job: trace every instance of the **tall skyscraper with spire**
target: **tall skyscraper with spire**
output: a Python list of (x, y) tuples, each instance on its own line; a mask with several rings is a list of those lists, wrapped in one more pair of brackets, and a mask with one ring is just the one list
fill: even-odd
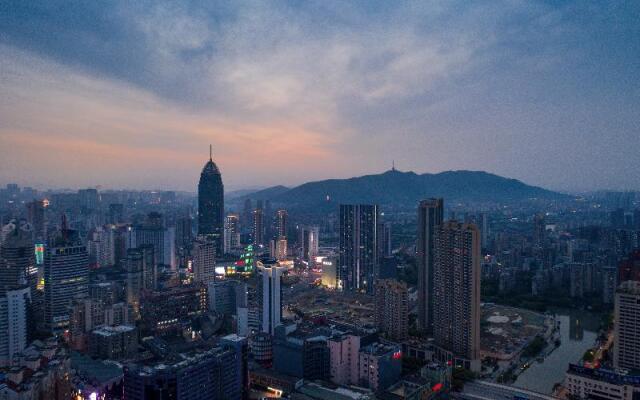
[(198, 188), (198, 234), (215, 241), (216, 245), (216, 255), (222, 256), (224, 249), (223, 237), (224, 229), (224, 188), (220, 172), (217, 166), (212, 159), (212, 149), (210, 145), (210, 159), (205, 165), (201, 173)]

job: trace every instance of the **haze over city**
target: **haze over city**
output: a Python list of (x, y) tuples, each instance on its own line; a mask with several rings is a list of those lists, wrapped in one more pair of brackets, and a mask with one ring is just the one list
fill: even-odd
[(58, 1), (5, 1), (0, 10), (0, 181), (42, 187), (87, 187), (195, 190), (194, 178), (212, 142), (216, 161), (225, 175), (227, 189), (299, 184), (312, 180), (348, 177), (386, 171), (394, 159), (398, 169), (420, 173), (462, 169), (483, 170), (558, 191), (640, 188), (639, 125), (640, 7), (637, 2), (444, 2), (122, 2), (69, 4)]

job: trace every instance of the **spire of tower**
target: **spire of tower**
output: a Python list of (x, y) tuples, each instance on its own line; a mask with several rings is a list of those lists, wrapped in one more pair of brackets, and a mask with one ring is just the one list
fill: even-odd
[(392, 160), (392, 171), (395, 171), (395, 160)]
[(210, 143), (210, 161), (212, 161), (212, 146)]

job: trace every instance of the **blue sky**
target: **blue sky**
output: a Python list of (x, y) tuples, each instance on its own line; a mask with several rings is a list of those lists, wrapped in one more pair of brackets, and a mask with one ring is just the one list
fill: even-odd
[(330, 2), (235, 2), (117, 2), (4, 1), (0, 6), (0, 180), (40, 186), (166, 188), (193, 190), (211, 142), (227, 188), (297, 183), (332, 177), (344, 177), (385, 171), (394, 159), (398, 169), (431, 172), (454, 169), (484, 170), (557, 190), (640, 189), (640, 2), (555, 2), (517, 1), (475, 2)]

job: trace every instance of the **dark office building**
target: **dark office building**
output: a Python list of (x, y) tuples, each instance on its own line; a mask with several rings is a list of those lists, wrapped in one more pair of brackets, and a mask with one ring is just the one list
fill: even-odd
[(34, 243), (31, 238), (32, 232), (25, 226), (22, 227), (15, 227), (6, 237), (0, 248), (0, 296), (4, 295), (8, 289), (9, 290), (24, 286), (26, 284), (30, 286), (33, 294), (35, 292), (37, 281), (37, 270), (35, 262)]
[(224, 200), (224, 188), (220, 172), (213, 160), (210, 153), (210, 159), (205, 165), (200, 176), (198, 187), (198, 234), (208, 236), (215, 240), (216, 244), (216, 256), (223, 256)]
[(379, 209), (377, 205), (340, 205), (339, 273), (339, 284), (345, 290), (361, 291), (372, 293), (374, 289), (374, 283), (378, 276), (378, 242), (377, 233), (379, 214)]

